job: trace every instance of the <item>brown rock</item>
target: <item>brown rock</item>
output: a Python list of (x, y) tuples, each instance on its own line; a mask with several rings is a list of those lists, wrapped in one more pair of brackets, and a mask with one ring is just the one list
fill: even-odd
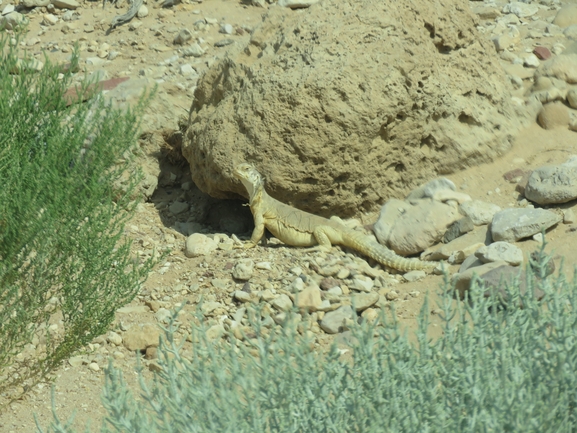
[(320, 287), (313, 286), (309, 286), (300, 292), (295, 296), (295, 303), (298, 308), (301, 309), (312, 312), (316, 311), (322, 304), (321, 293)]
[(408, 187), (437, 175), (440, 167), (446, 173), (493, 159), (510, 148), (512, 139), (520, 125), (502, 69), (492, 46), (476, 29), (477, 21), (465, 0), (450, 0), (443, 2), (414, 2), (410, 0), (359, 0), (352, 2), (325, 0), (298, 14), (285, 8), (271, 8), (247, 44), (237, 43), (223, 60), (216, 61), (199, 80), (190, 113), (190, 120), (183, 144), (183, 154), (189, 162), (194, 182), (203, 191), (221, 199), (247, 195), (244, 187), (232, 176), (232, 166), (241, 162), (253, 162), (266, 178), (271, 195), (284, 202), (317, 214), (347, 216), (374, 209), (387, 197), (405, 193)]
[(525, 171), (519, 168), (506, 172), (503, 176), (504, 180), (505, 180), (511, 183), (515, 183), (519, 182), (525, 173)]
[(545, 129), (553, 129), (558, 127), (567, 128), (570, 120), (569, 116), (569, 112), (567, 108), (563, 103), (559, 102), (555, 102), (544, 105), (538, 115), (538, 124)]
[(154, 324), (142, 324), (140, 325), (136, 325), (130, 328), (123, 336), (123, 343), (126, 348), (131, 351), (144, 351), (149, 347), (155, 347), (159, 345), (159, 338), (161, 331), (159, 327)]
[(539, 46), (534, 49), (533, 52), (539, 59), (543, 60), (547, 60), (551, 57), (551, 53), (549, 49), (545, 47)]

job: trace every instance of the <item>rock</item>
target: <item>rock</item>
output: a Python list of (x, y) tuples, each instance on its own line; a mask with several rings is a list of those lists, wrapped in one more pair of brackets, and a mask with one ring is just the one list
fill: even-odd
[(503, 51), (509, 48), (518, 44), (521, 40), (521, 36), (519, 31), (515, 25), (510, 25), (507, 32), (493, 39), (492, 41), (497, 51)]
[(318, 2), (320, 0), (278, 0), (278, 5), (282, 7), (287, 7), (292, 9), (303, 8), (307, 8), (314, 4)]
[(466, 202), (460, 205), (460, 209), (463, 214), (470, 218), (473, 224), (478, 226), (488, 224), (492, 221), (494, 215), (502, 209), (494, 204), (478, 200), (474, 200), (469, 202)]
[(24, 7), (28, 8), (41, 7), (46, 7), (49, 3), (50, 5), (50, 0), (25, 0), (21, 3)]
[(546, 129), (553, 129), (558, 127), (567, 128), (569, 121), (569, 113), (567, 107), (563, 103), (559, 102), (555, 102), (553, 103), (549, 103), (543, 106), (538, 115), (537, 119), (540, 126)]
[(351, 323), (353, 323), (356, 319), (356, 314), (351, 306), (340, 306), (337, 310), (326, 313), (321, 321), (320, 326), (327, 334), (336, 334), (348, 330)]
[(80, 7), (80, 4), (75, 0), (51, 0), (52, 4), (57, 8), (61, 9), (65, 9), (74, 10)]
[(275, 308), (280, 311), (286, 311), (290, 310), (293, 306), (293, 304), (289, 296), (285, 294), (281, 294), (271, 302), (271, 305)]
[(562, 28), (564, 28), (577, 23), (577, 4), (567, 4), (559, 9), (552, 23)]
[(499, 241), (512, 242), (529, 237), (539, 232), (543, 229), (547, 229), (558, 223), (562, 219), (558, 214), (542, 209), (536, 209), (526, 208), (524, 209), (506, 209), (495, 214), (491, 226), (491, 232), (494, 241)]
[(171, 318), (172, 314), (169, 309), (163, 308), (159, 308), (154, 315), (155, 319), (160, 323), (165, 324), (169, 322)]
[(476, 7), (472, 8), (472, 12), (477, 15), (478, 15), (480, 19), (485, 20), (493, 20), (498, 17), (502, 15), (501, 14), (499, 10), (493, 7), (485, 6), (478, 6), (480, 7)]
[(523, 62), (524, 66), (529, 67), (535, 68), (539, 67), (541, 63), (539, 59), (535, 54), (531, 53), (529, 53), (523, 57)]
[(380, 243), (387, 245), (399, 255), (410, 255), (419, 253), (440, 240), (450, 225), (461, 217), (457, 208), (440, 202), (428, 199), (418, 200), (412, 204), (403, 201), (392, 199), (383, 205), (378, 219), (373, 228), (376, 236)]
[(566, 97), (567, 97), (567, 101), (572, 108), (577, 109), (577, 89), (572, 89), (568, 91)]
[(460, 298), (463, 299), (465, 295), (470, 288), (473, 278), (475, 275), (479, 277), (490, 271), (506, 264), (505, 262), (491, 262), (493, 263), (482, 264), (484, 265), (469, 268), (463, 272), (456, 274), (452, 277), (456, 293), (458, 293)]
[(55, 25), (58, 21), (58, 17), (52, 14), (44, 14), (43, 17), (42, 24), (46, 26), (50, 26)]
[(577, 83), (577, 54), (563, 54), (552, 58), (541, 64), (541, 65), (535, 72), (535, 78), (543, 76), (555, 77), (568, 83)]
[(187, 29), (181, 29), (175, 37), (173, 41), (173, 43), (177, 45), (181, 45), (193, 38), (192, 32)]
[(185, 202), (181, 202), (177, 201), (171, 204), (168, 209), (171, 214), (174, 215), (178, 215), (189, 210), (189, 204)]
[(89, 364), (88, 363), (88, 368), (93, 371), (96, 372), (100, 371), (100, 368), (98, 364), (94, 362), (93, 362)]
[(538, 12), (539, 8), (536, 4), (531, 4), (520, 2), (510, 2), (504, 6), (502, 11), (505, 15), (511, 13), (516, 15), (520, 18), (530, 17)]
[(197, 42), (183, 49), (183, 56), (188, 57), (188, 56), (197, 57), (201, 57), (204, 53), (204, 51)]
[(534, 48), (533, 53), (541, 60), (547, 60), (551, 57), (551, 53), (549, 49), (545, 47), (541, 46)]
[[(18, 12), (12, 12), (5, 14), (3, 12), (0, 18), (0, 30), (4, 29), (9, 30), (13, 30), (17, 27), (24, 24), (28, 23), (28, 18)], [(4, 12), (8, 7), (9, 5), (4, 8)]]
[(137, 17), (139, 18), (143, 18), (147, 16), (148, 16), (149, 12), (147, 7), (143, 4), (139, 9), (137, 13)]
[(566, 27), (563, 33), (567, 39), (574, 40), (576, 40), (577, 38), (577, 24), (573, 24), (573, 25)]
[(458, 274), (463, 273), (470, 268), (482, 266), (484, 263), (473, 254), (471, 254), (464, 260), (459, 268)]
[[(518, 286), (520, 295), (525, 295), (527, 290), (527, 275), (525, 270), (518, 267), (508, 266), (500, 266), (485, 273), (480, 279), (485, 289), (484, 296), (489, 297), (493, 295), (497, 297), (501, 302), (506, 302), (508, 295), (505, 287), (511, 289)], [(537, 300), (541, 300), (545, 293), (533, 283), (534, 290), (533, 294)], [(522, 300), (520, 299), (520, 305), (522, 308)], [(531, 273), (531, 278), (536, 278)]]
[(211, 326), (206, 332), (206, 336), (209, 341), (214, 341), (221, 338), (225, 333), (226, 331), (223, 325), (224, 324), (218, 324)]
[(357, 313), (359, 313), (376, 304), (379, 299), (379, 293), (366, 293), (356, 294), (351, 297), (351, 302)]
[(395, 290), (390, 290), (392, 291), (387, 292), (385, 296), (386, 300), (390, 301), (394, 301), (398, 299), (399, 295)]
[(230, 24), (224, 24), (220, 26), (219, 33), (227, 34), (230, 35), (234, 33), (234, 29), (232, 25)]
[[(283, 8), (271, 8), (247, 42), (241, 41), (202, 75), (198, 82), (183, 145), (183, 154), (189, 162), (194, 182), (203, 191), (217, 198), (231, 198), (246, 194), (244, 188), (232, 175), (232, 164), (246, 161), (256, 163), (257, 168), (268, 180), (267, 188), (276, 199), (317, 214), (348, 216), (376, 208), (385, 197), (392, 196), (435, 175), (442, 166), (445, 173), (492, 159), (508, 150), (520, 124), (503, 71), (489, 44), (476, 30), (476, 19), (460, 1), (414, 3), (409, 0), (359, 0), (351, 3), (334, 0), (324, 0), (303, 13), (296, 14)], [(403, 31), (384, 30), (398, 27), (403, 22)], [(439, 28), (438, 16), (444, 17)]]
[(215, 47), (222, 47), (230, 45), (234, 43), (234, 40), (232, 39), (226, 38), (228, 39), (223, 39), (216, 42), (214, 44)]
[(541, 205), (566, 203), (577, 198), (577, 156), (574, 156), (566, 162), (560, 165), (540, 167), (533, 171), (529, 179), (524, 192), (526, 198)]
[(295, 304), (297, 308), (307, 311), (312, 312), (316, 311), (320, 307), (322, 302), (321, 295), (321, 291), (319, 287), (315, 286), (309, 286), (300, 292), (295, 296)]
[(565, 209), (563, 212), (564, 216), (563, 217), (563, 223), (566, 224), (574, 224), (576, 220), (575, 215), (575, 214), (572, 209)]
[(353, 282), (351, 286), (351, 288), (361, 292), (369, 292), (373, 289), (374, 283), (372, 279), (363, 275), (355, 275), (352, 280)]
[(450, 180), (446, 178), (442, 177), (431, 180), (415, 189), (410, 192), (406, 197), (406, 201), (425, 198), (433, 198), (434, 194), (438, 191), (443, 190), (448, 190), (455, 191), (456, 189), (455, 184)]
[(252, 276), (254, 271), (254, 264), (253, 260), (249, 259), (239, 259), (235, 264), (232, 271), (233, 278), (240, 280), (245, 281), (249, 280)]
[(407, 282), (412, 282), (419, 281), (425, 278), (427, 273), (421, 270), (414, 270), (416, 271), (411, 271), (404, 274), (403, 277)]
[(188, 64), (183, 64), (185, 65), (181, 65), (179, 69), (180, 74), (184, 76), (185, 77), (189, 77), (194, 75), (198, 75), (196, 71), (192, 65)]
[(187, 238), (185, 246), (185, 256), (191, 258), (206, 255), (211, 253), (218, 248), (217, 242), (210, 238), (205, 235), (199, 233), (195, 233)]
[(144, 351), (149, 347), (157, 347), (159, 344), (159, 338), (161, 331), (159, 327), (154, 324), (142, 324), (138, 325), (134, 325), (123, 335), (123, 343), (126, 348), (131, 351)]
[(506, 242), (495, 242), (488, 246), (484, 246), (480, 248), (475, 252), (475, 256), (480, 259), (484, 263), (488, 263), (492, 262), (503, 261), (512, 266), (519, 266), (523, 261), (523, 253), (518, 247)]
[(107, 342), (108, 342), (113, 345), (118, 346), (120, 346), (122, 343), (122, 338), (120, 335), (115, 332), (112, 332), (112, 331), (108, 333), (107, 338)]
[(448, 243), (457, 238), (473, 230), (474, 229), (474, 225), (471, 218), (467, 216), (458, 220), (449, 226), (443, 237), (443, 243)]

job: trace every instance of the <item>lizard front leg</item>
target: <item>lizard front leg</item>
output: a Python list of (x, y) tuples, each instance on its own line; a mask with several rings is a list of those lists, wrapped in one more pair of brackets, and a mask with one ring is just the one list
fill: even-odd
[(245, 249), (252, 248), (254, 247), (263, 239), (265, 230), (265, 223), (264, 225), (265, 220), (263, 215), (259, 213), (253, 214), (255, 227), (252, 233), (251, 238), (244, 246)]

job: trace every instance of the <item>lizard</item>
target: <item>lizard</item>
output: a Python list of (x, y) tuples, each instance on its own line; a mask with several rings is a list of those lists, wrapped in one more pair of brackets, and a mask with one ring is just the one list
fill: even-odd
[(440, 265), (436, 262), (422, 261), (418, 259), (411, 259), (399, 256), (390, 249), (367, 236), (336, 221), (332, 220), (300, 210), (284, 203), (272, 197), (266, 192), (264, 178), (252, 164), (243, 163), (234, 167), (234, 176), (240, 180), (249, 194), (249, 204), (254, 220), (255, 227), (249, 242), (243, 245), (244, 249), (256, 246), (263, 238), (266, 227), (276, 238), (288, 245), (298, 247), (314, 247), (318, 250), (329, 251), (333, 244), (348, 247), (373, 259), (381, 264), (401, 271), (433, 269)]

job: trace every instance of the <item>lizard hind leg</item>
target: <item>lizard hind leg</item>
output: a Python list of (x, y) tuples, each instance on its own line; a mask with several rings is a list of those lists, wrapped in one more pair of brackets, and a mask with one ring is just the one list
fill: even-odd
[(313, 235), (318, 245), (311, 248), (307, 249), (308, 252), (319, 251), (324, 252), (328, 252), (332, 249), (332, 244), (329, 237), (322, 227), (316, 227), (313, 232)]

